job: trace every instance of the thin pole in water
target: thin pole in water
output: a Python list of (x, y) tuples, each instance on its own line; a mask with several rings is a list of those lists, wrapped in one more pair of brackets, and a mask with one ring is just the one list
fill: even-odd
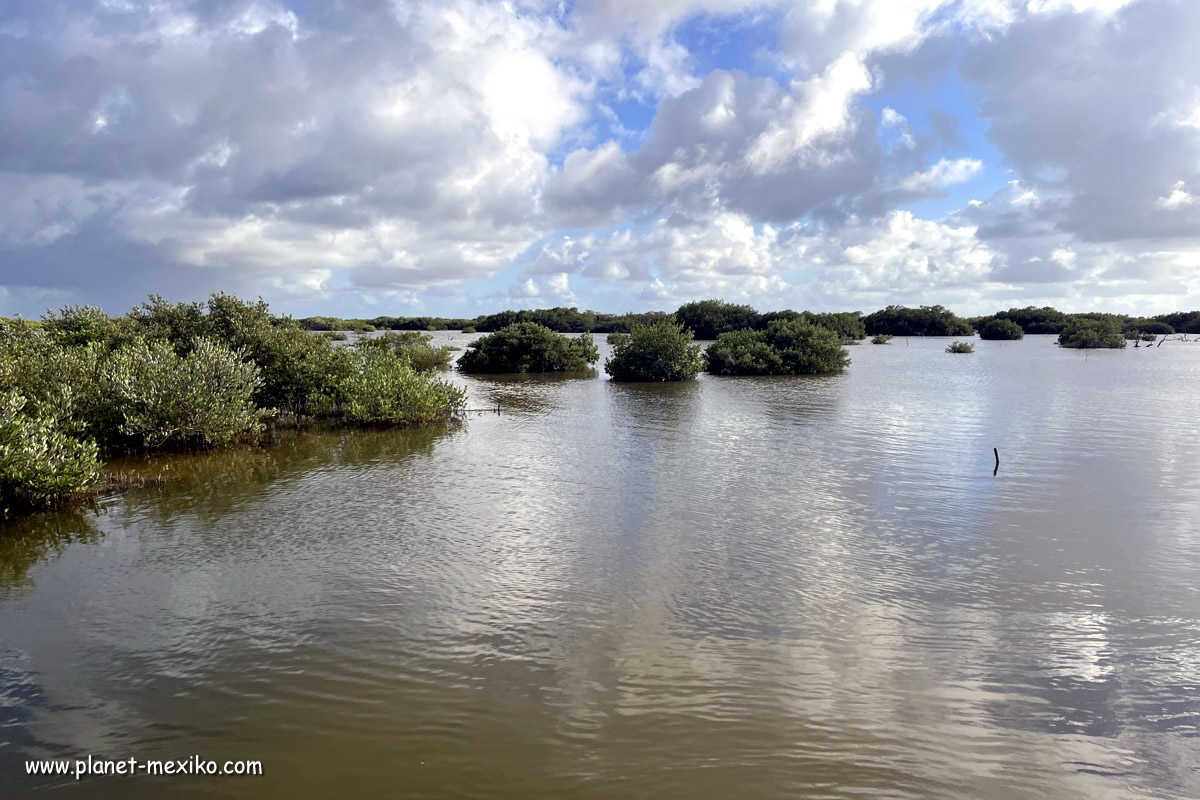
[(1000, 463), (998, 452), (998, 448), (993, 447), (993, 450), (995, 458), (995, 467), (993, 472), (993, 476), (997, 475)]

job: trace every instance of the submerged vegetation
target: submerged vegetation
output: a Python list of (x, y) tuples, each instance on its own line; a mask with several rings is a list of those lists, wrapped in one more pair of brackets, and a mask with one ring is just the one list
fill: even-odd
[(946, 347), (946, 352), (954, 354), (968, 354), (974, 352), (974, 344), (970, 342), (960, 341), (956, 341)]
[(649, 325), (635, 325), (630, 333), (612, 333), (607, 340), (613, 347), (613, 356), (605, 362), (605, 371), (616, 381), (684, 381), (694, 379), (705, 367), (699, 346), (692, 344), (693, 333), (679, 324), (665, 319)]
[(45, 315), (40, 325), (11, 320), (0, 326), (0, 507), (5, 514), (55, 505), (86, 496), (102, 481), (101, 457), (121, 452), (218, 446), (255, 439), (272, 418), (317, 419), (352, 425), (410, 425), (450, 420), (465, 404), (465, 392), (430, 374), (433, 362), (446, 363), (449, 354), (418, 341), (341, 348), (327, 337), (312, 335), (291, 319), (272, 317), (265, 302), (246, 302), (227, 295), (213, 295), (206, 303), (172, 304), (156, 296), (121, 318), (112, 319), (93, 307), (71, 307)]
[(744, 330), (722, 333), (706, 352), (708, 372), (721, 375), (790, 375), (839, 373), (845, 369), (850, 361), (837, 333), (825, 327), (812, 324), (801, 318), (773, 320), (765, 330)]
[(530, 322), (518, 322), (472, 342), (457, 362), (461, 371), (472, 373), (519, 373), (582, 372), (590, 368), (599, 358), (598, 350), (591, 336), (568, 337), (539, 324)]

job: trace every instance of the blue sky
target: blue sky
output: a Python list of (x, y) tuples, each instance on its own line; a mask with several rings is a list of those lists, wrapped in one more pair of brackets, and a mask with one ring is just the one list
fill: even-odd
[(1200, 5), (1182, 0), (834, 0), (804, 4), (747, 0), (521, 2), (350, 2), (338, 7), (283, 0), (114, 0), (71, 8), (19, 0), (0, 12), (0, 181), (0, 312), (36, 315), (48, 307), (81, 302), (121, 312), (149, 293), (192, 300), (217, 290), (260, 296), (289, 313), (469, 315), (509, 307), (572, 305), (610, 311), (669, 307), (704, 296), (767, 307), (870, 310), (886, 303), (942, 303), (971, 314), (1030, 303), (1152, 312), (1200, 306), (1200, 61)]

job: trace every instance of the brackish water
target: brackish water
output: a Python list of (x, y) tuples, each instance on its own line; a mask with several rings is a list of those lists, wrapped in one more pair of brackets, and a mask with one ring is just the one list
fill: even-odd
[[(978, 344), (974, 355), (944, 354), (945, 339), (850, 347), (854, 363), (841, 378), (702, 379), (687, 385), (615, 385), (603, 378), (466, 379), (474, 406), (502, 406), (451, 431), (308, 433), (273, 445), (154, 462), (173, 482), (109, 500), (97, 514), (47, 514), (7, 524), (0, 541), (0, 795), (65, 797), (748, 798), (1093, 798), (1200, 797), (1200, 343), (1093, 353), (1059, 350), (1048, 337)], [(26, 778), (25, 758), (261, 759), (264, 776)]]

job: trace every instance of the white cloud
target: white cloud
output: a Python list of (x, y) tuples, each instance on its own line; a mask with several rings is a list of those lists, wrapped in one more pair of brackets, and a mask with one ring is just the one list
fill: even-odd
[(650, 92), (654, 96), (676, 96), (699, 85), (701, 81), (691, 73), (688, 63), (690, 59), (689, 51), (674, 39), (654, 39), (644, 53), (645, 67), (637, 73), (636, 80), (640, 87)]
[(789, 162), (797, 161), (802, 164), (819, 163), (831, 156), (828, 151), (815, 147), (821, 138), (841, 133), (851, 124), (850, 110), (854, 98), (871, 88), (872, 79), (864, 64), (852, 53), (847, 52), (830, 65), (821, 75), (794, 86), (792, 95), (784, 99), (782, 112), (752, 144), (745, 159), (753, 171), (759, 174), (775, 170)]
[(1196, 198), (1188, 192), (1184, 181), (1177, 181), (1169, 195), (1158, 198), (1157, 204), (1161, 209), (1171, 210), (1194, 204), (1196, 202)]
[[(114, 0), (83, 9), (19, 0), (0, 18), (0, 62), (14, 78), (0, 83), (0, 285), (7, 299), (58, 296), (127, 306), (149, 290), (185, 297), (220, 288), (315, 304), (417, 303), (434, 295), (467, 304), (473, 281), (519, 268), (503, 280), (514, 303), (589, 302), (593, 286), (657, 304), (706, 294), (771, 303), (844, 305), (897, 299), (974, 302), (1024, 291), (1084, 300), (1121, 289), (1131, 298), (1199, 298), (1200, 204), (1193, 193), (1200, 180), (1200, 5), (1160, 0), (832, 0), (803, 4), (769, 0), (590, 0), (571, 6), (541, 1), (504, 4), (455, 0), (336, 7), (313, 3), (301, 13), (276, 0), (198, 3), (167, 0)], [(1008, 186), (989, 187), (992, 176), (949, 114), (976, 114), (1013, 175)], [(906, 88), (960, 77), (969, 82), (972, 108), (911, 103)], [(743, 69), (707, 69), (741, 31), (778, 31), (778, 50), (740, 54)], [(978, 198), (944, 219), (922, 219), (905, 208), (968, 181)]]
[(852, 289), (861, 292), (885, 294), (889, 292), (903, 293), (940, 287), (978, 285), (990, 272), (994, 255), (977, 236), (977, 230), (971, 226), (954, 226), (917, 218), (909, 211), (896, 211), (876, 223), (859, 222), (850, 224), (838, 232), (836, 242), (842, 248), (838, 254), (826, 242), (814, 241), (811, 248), (823, 252), (824, 277), (832, 279), (834, 273)]
[(974, 177), (983, 167), (982, 160), (971, 158), (963, 158), (952, 160), (942, 159), (927, 170), (910, 175), (901, 184), (905, 190), (913, 192), (927, 192), (951, 185), (967, 181)]

